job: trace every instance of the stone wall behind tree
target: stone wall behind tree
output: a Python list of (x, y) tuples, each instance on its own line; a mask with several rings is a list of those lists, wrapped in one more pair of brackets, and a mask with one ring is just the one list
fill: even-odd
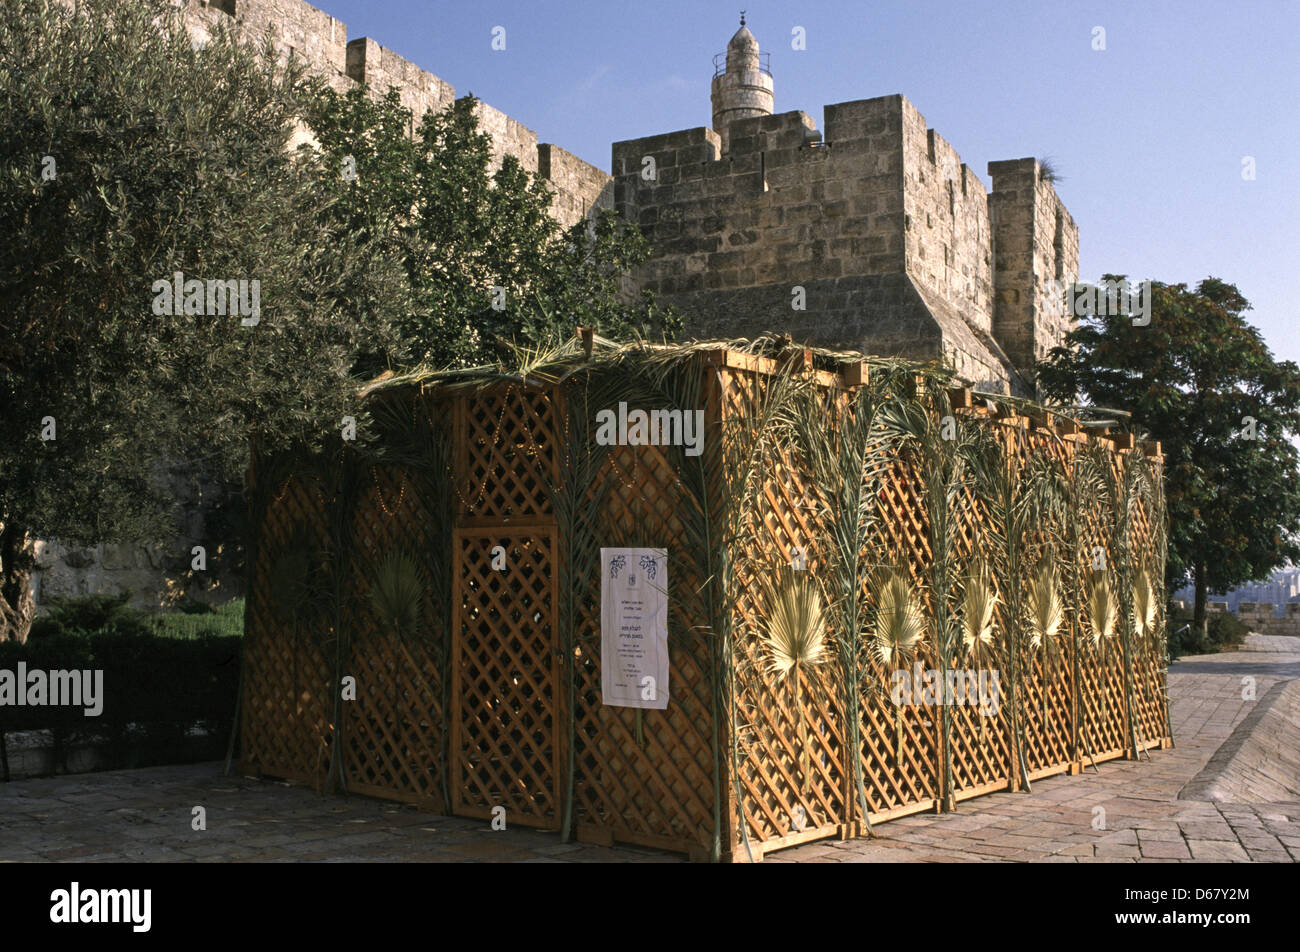
[[(297, 56), (341, 93), (363, 81), (376, 97), (384, 95), (390, 87), (397, 89), (403, 105), (413, 112), (412, 134), (427, 109), (443, 110), (456, 99), (454, 86), (365, 36), (348, 41), (346, 24), (301, 0), (174, 0), (184, 11), (192, 33), (197, 38), (209, 36), (218, 21), (233, 24), (244, 39), (258, 40), (268, 35), (278, 55)], [(520, 122), (485, 103), (478, 104), (480, 128), (492, 138), (494, 169), (506, 154), (513, 155), (528, 172), (540, 175), (556, 195), (551, 214), (566, 227), (582, 219), (583, 210), (599, 206), (611, 176), (568, 153), (560, 175), (552, 180), (540, 161), (541, 149), (557, 147), (539, 143), (537, 134)]]

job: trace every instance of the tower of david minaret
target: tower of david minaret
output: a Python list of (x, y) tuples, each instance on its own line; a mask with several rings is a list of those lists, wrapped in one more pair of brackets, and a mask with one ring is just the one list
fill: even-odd
[[(684, 314), (687, 336), (737, 338), (773, 331), (787, 333), (799, 342), (947, 363), (965, 381), (983, 389), (1029, 395), (1035, 391), (1034, 366), (1069, 328), (1057, 289), (1077, 276), (1078, 230), (1035, 158), (989, 162), (989, 188), (904, 96), (897, 94), (824, 106), (822, 128), (804, 111), (777, 112), (773, 72), (745, 20), (713, 64), (711, 125), (613, 143), (614, 206), (649, 238), (654, 256), (634, 274), (634, 282)], [(816, 58), (794, 53), (790, 68), (817, 70)]]
[(724, 154), (728, 148), (728, 127), (733, 120), (772, 115), (774, 103), (774, 82), (770, 70), (763, 64), (757, 40), (745, 25), (745, 19), (742, 13), (739, 29), (731, 39), (724, 54), (715, 57), (715, 72), (711, 89), (712, 115), (712, 128), (721, 137), (721, 147)]

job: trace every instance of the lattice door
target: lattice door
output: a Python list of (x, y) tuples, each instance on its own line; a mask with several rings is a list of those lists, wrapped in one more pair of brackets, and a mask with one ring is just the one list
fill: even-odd
[(505, 807), (507, 823), (555, 828), (559, 825), (560, 782), (558, 730), (561, 726), (555, 580), (556, 539), (554, 526), (455, 530), (453, 539), (456, 619), (453, 629), (453, 732), (451, 778), (453, 812), (461, 815), (490, 818), (494, 807)]

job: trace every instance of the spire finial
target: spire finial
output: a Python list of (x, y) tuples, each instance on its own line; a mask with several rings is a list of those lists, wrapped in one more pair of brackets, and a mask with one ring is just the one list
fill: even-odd
[(742, 9), (740, 17), (740, 26), (743, 27), (746, 25), (746, 21), (745, 16), (746, 11)]

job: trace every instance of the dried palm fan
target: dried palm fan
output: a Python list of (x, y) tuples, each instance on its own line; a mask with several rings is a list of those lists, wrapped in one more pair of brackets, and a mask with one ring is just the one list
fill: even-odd
[[(876, 654), (883, 665), (904, 664), (912, 658), (923, 642), (927, 626), (927, 621), (905, 571), (899, 567), (885, 571), (877, 576), (873, 641)], [(902, 720), (901, 703), (895, 709), (895, 751), (896, 767), (901, 769), (902, 751)]]
[(1157, 607), (1154, 589), (1149, 569), (1144, 566), (1135, 573), (1133, 591), (1134, 625), (1136, 634), (1141, 641), (1153, 637), (1156, 631)]
[(764, 596), (763, 615), (765, 623), (762, 635), (767, 651), (767, 670), (778, 684), (788, 677), (791, 685), (798, 736), (802, 782), (806, 788), (810, 759), (801, 694), (801, 678), (809, 669), (825, 660), (827, 631), (830, 619), (817, 584), (810, 573), (784, 565), (778, 571), (760, 576)]
[(1113, 593), (1110, 579), (1104, 570), (1093, 572), (1089, 582), (1087, 596), (1087, 610), (1093, 645), (1104, 650), (1106, 642), (1113, 636), (1118, 620), (1118, 606)]
[(1093, 571), (1089, 582), (1087, 594), (1087, 611), (1094, 648), (1099, 648), (1101, 664), (1101, 691), (1100, 704), (1103, 720), (1105, 717), (1107, 696), (1109, 689), (1109, 680), (1106, 668), (1106, 645), (1113, 635), (1118, 622), (1118, 606), (1109, 577), (1104, 570)]
[(1044, 556), (1031, 577), (1026, 602), (1031, 649), (1042, 649), (1044, 662), (1044, 683), (1041, 698), (1043, 708), (1042, 719), (1046, 724), (1049, 688), (1055, 668), (1054, 659), (1059, 656), (1060, 648), (1058, 636), (1065, 621), (1065, 608), (1061, 593), (1059, 576), (1055, 565), (1050, 556)]
[(332, 596), (328, 553), (317, 545), (311, 533), (299, 524), (289, 535), (283, 547), (273, 556), (269, 567), (271, 604), (275, 612), (294, 637), (307, 640), (321, 646), (333, 636), (333, 629), (324, 616)]
[[(421, 605), (425, 587), (419, 567), (411, 557), (400, 551), (391, 551), (378, 565), (373, 576), (370, 597), (372, 610), (379, 624), (399, 640), (414, 636), (419, 630)], [(394, 676), (390, 681), (393, 698), (394, 710), (399, 709), (400, 680)]]
[[(986, 560), (978, 559), (973, 563), (966, 580), (963, 592), (961, 618), (961, 630), (963, 645), (968, 655), (975, 659), (977, 666), (983, 667), (992, 652), (994, 643), (994, 613), (999, 600), (993, 584), (991, 568)], [(982, 714), (979, 719), (980, 740), (982, 744), (986, 735), (986, 718)]]

